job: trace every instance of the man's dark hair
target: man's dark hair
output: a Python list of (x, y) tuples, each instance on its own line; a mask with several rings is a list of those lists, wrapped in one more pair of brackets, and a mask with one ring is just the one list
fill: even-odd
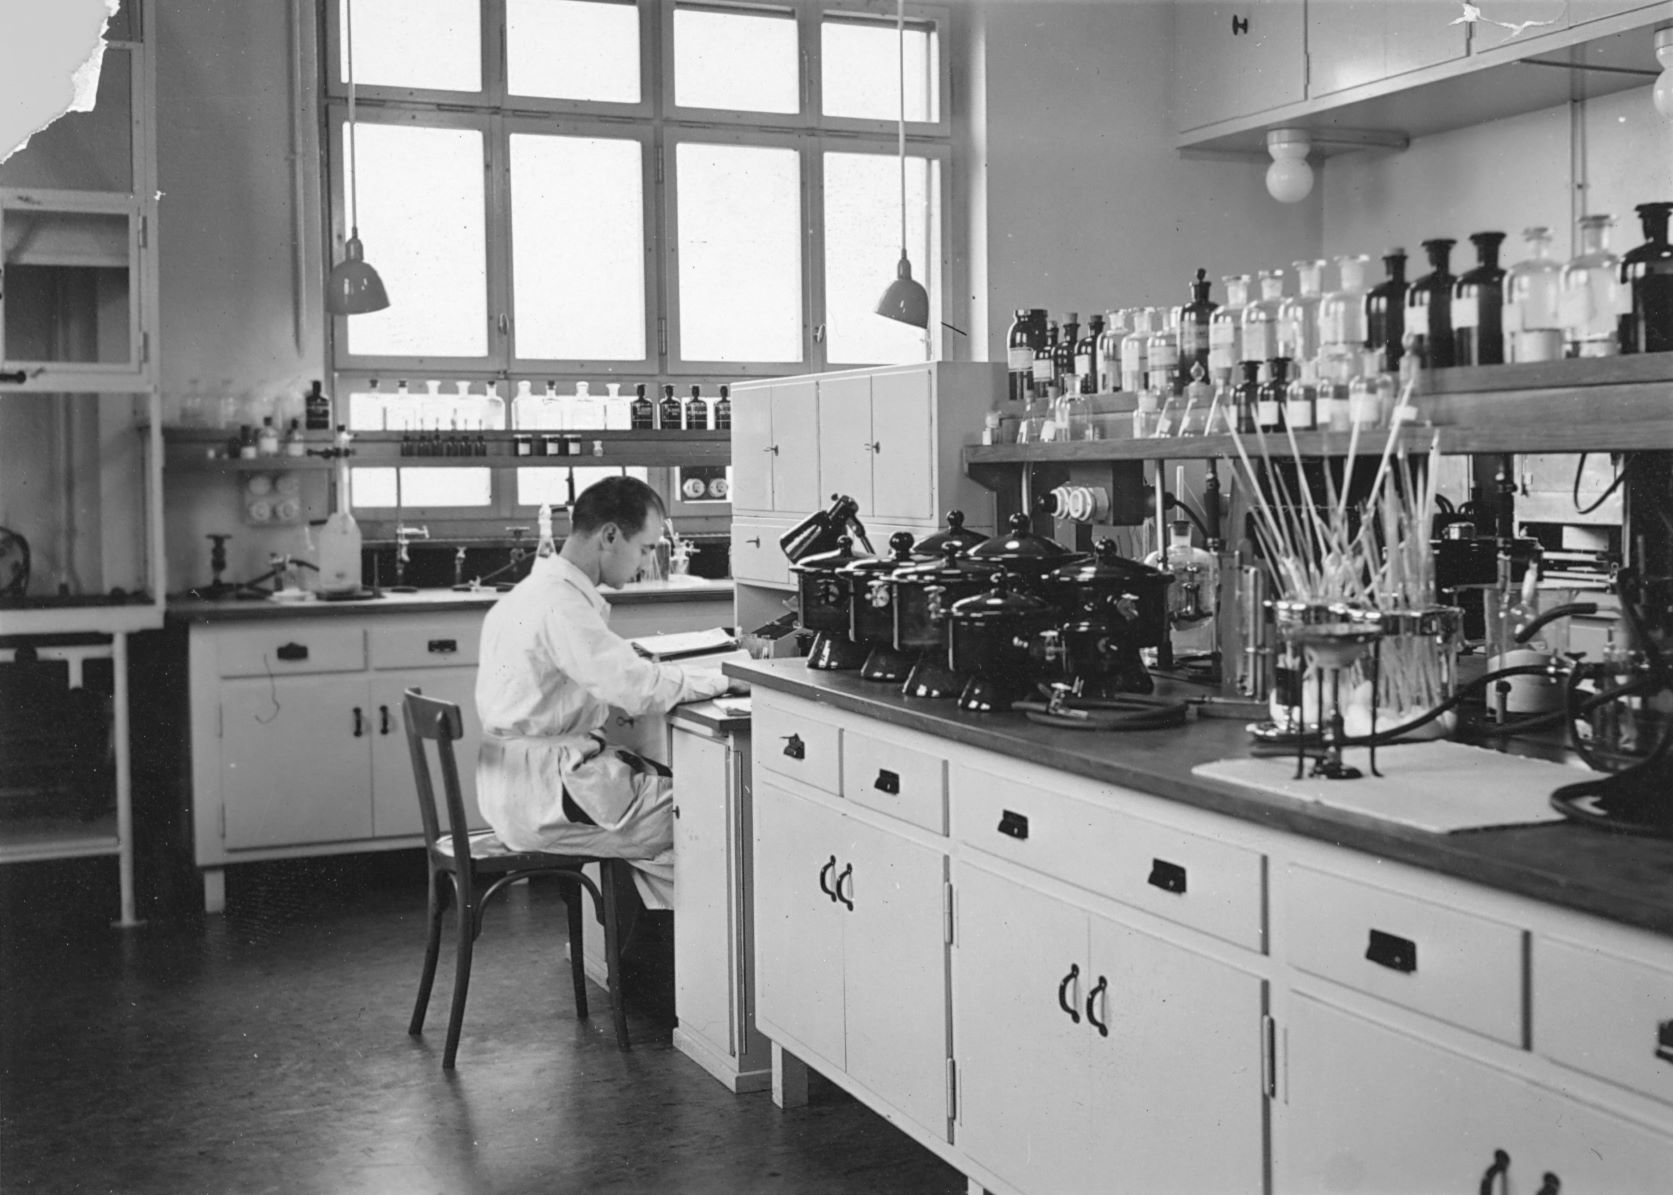
[(636, 535), (642, 530), (653, 508), (666, 521), (666, 509), (660, 495), (651, 487), (641, 480), (623, 475), (606, 478), (591, 485), (578, 497), (570, 513), (571, 529), (577, 533), (591, 533), (612, 522), (628, 537)]

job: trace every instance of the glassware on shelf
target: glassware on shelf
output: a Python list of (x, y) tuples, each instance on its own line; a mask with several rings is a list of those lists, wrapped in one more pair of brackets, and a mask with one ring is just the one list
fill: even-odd
[(1079, 334), (1078, 312), (1067, 312), (1060, 329), (1060, 335), (1053, 353), (1053, 380), (1056, 394), (1060, 395), (1077, 388), (1074, 381), (1075, 360)]
[(518, 382), (511, 404), (512, 425), (514, 430), (522, 431), (539, 429), (542, 425), (542, 410), (540, 398), (533, 393), (532, 384), (529, 380), (525, 379)]
[(1622, 316), (1619, 333), (1621, 353), (1673, 352), (1673, 245), (1668, 241), (1669, 218), (1673, 211), (1673, 202), (1651, 202), (1637, 205), (1635, 209), (1641, 222), (1646, 242), (1622, 255), (1620, 269), (1622, 282), (1629, 292), (1631, 310)]
[(1206, 434), (1209, 417), (1213, 404), (1213, 387), (1208, 383), (1205, 366), (1202, 360), (1195, 360), (1190, 366), (1190, 380), (1184, 386), (1176, 433), (1181, 436), (1198, 436)]
[(1137, 439), (1145, 439), (1155, 437), (1163, 401), (1163, 392), (1146, 385), (1137, 392), (1137, 404), (1133, 413), (1133, 436)]
[(1074, 372), (1075, 392), (1082, 394), (1095, 393), (1097, 384), (1098, 346), (1103, 328), (1103, 315), (1094, 312), (1089, 317), (1083, 334), (1075, 346)]
[(1238, 407), (1237, 390), (1230, 371), (1224, 371), (1217, 377), (1203, 422), (1202, 435), (1218, 435), (1240, 430), (1237, 423), (1237, 413)]
[(606, 384), (606, 396), (604, 400), (604, 427), (609, 430), (630, 430), (632, 426), (630, 400), (621, 394), (621, 383), (610, 382)]
[(1450, 253), (1456, 242), (1453, 238), (1435, 238), (1421, 242), (1430, 263), (1430, 272), (1414, 280), (1407, 294), (1405, 331), (1402, 356), (1416, 353), (1420, 367), (1431, 369), (1452, 367), (1456, 360), (1451, 316), (1453, 291), (1456, 280), (1450, 269)]
[(1122, 341), (1121, 353), (1120, 390), (1136, 394), (1145, 387), (1148, 343), (1152, 328), (1151, 321), (1152, 309), (1138, 308), (1133, 311), (1130, 329)]
[(1260, 431), (1267, 433), (1285, 430), (1285, 404), (1289, 382), (1289, 373), (1292, 362), (1286, 357), (1274, 357), (1266, 363), (1266, 378), (1261, 384), (1257, 399), (1257, 424)]
[(667, 431), (681, 429), (683, 422), (683, 407), (675, 392), (673, 383), (664, 383), (662, 389), (662, 397), (657, 408), (657, 429)]
[(1042, 329), (1034, 322), (1033, 309), (1017, 308), (1007, 334), (1008, 398), (1013, 403), (1021, 404), (1026, 402), (1031, 387), (1034, 354)]
[(1289, 381), (1285, 390), (1284, 411), (1284, 423), (1287, 428), (1294, 431), (1314, 430), (1318, 425), (1317, 415), (1319, 387), (1314, 375), (1315, 365), (1313, 361), (1302, 362), (1301, 375)]
[(1262, 366), (1277, 355), (1277, 333), (1278, 313), (1283, 301), (1284, 272), (1281, 268), (1259, 272), (1260, 295), (1246, 305), (1243, 311), (1241, 351), (1244, 359)]
[(1055, 358), (1059, 332), (1057, 322), (1047, 319), (1044, 324), (1044, 334), (1035, 351), (1032, 375), (1031, 398), (1036, 401), (1050, 397), (1053, 390)]
[(1392, 247), (1384, 250), (1382, 258), (1387, 277), (1368, 291), (1365, 299), (1366, 347), (1378, 355), (1376, 371), (1395, 372), (1403, 351), (1406, 300), (1409, 288), (1405, 278), (1407, 254), (1402, 247)]
[(1234, 392), (1232, 423), (1233, 430), (1240, 434), (1254, 434), (1258, 429), (1257, 414), (1261, 386), (1260, 375), (1265, 363), (1250, 360), (1238, 363), (1242, 376)]
[(1318, 311), (1318, 340), (1321, 354), (1337, 354), (1357, 356), (1364, 348), (1367, 340), (1365, 315), (1366, 289), (1365, 273), (1368, 259), (1364, 254), (1339, 255), (1335, 260), (1339, 273), (1338, 289), (1323, 294)]
[(1146, 387), (1155, 391), (1165, 399), (1174, 395), (1181, 386), (1179, 342), (1179, 314), (1177, 309), (1151, 309), (1152, 330), (1146, 345)]
[(1072, 440), (1092, 440), (1098, 438), (1090, 399), (1087, 393), (1077, 393), (1064, 396), (1062, 400), (1060, 415), (1061, 425), (1058, 438)]
[(1298, 293), (1283, 300), (1278, 311), (1278, 346), (1276, 355), (1290, 358), (1299, 374), (1303, 364), (1315, 360), (1319, 348), (1318, 315), (1323, 296), (1322, 285), (1326, 261), (1317, 260), (1292, 262), (1298, 278)]
[(1105, 325), (1098, 338), (1096, 393), (1112, 393), (1120, 388), (1121, 364), (1121, 343), (1128, 330), (1128, 313), (1126, 309), (1108, 311), (1105, 316)]
[(1232, 378), (1241, 359), (1242, 327), (1243, 310), (1248, 300), (1250, 280), (1249, 275), (1233, 275), (1223, 278), (1227, 295), (1227, 303), (1212, 313), (1209, 328), (1209, 357), (1207, 366), (1210, 378)]
[(1383, 427), (1383, 407), (1378, 378), (1389, 375), (1363, 373), (1350, 380), (1348, 391), (1348, 419), (1350, 427), (1357, 426), (1364, 430)]
[(1321, 355), (1314, 416), (1316, 428), (1341, 432), (1351, 428), (1349, 412), (1350, 384), (1357, 371), (1356, 364), (1361, 356), (1342, 353), (1326, 353)]
[(1502, 315), (1505, 270), (1499, 266), (1500, 247), (1505, 238), (1504, 232), (1485, 231), (1472, 234), (1469, 239), (1477, 251), (1477, 265), (1459, 276), (1454, 286), (1451, 313), (1456, 364), (1460, 366), (1496, 365), (1504, 363)]
[(647, 394), (647, 385), (643, 382), (635, 384), (635, 396), (630, 405), (630, 430), (648, 431), (655, 429), (656, 407)]
[(1631, 313), (1630, 297), (1620, 278), (1620, 260), (1608, 247), (1609, 229), (1614, 225), (1612, 216), (1596, 214), (1579, 217), (1579, 251), (1562, 270), (1561, 315), (1567, 354), (1572, 357), (1607, 357), (1619, 354), (1619, 317)]
[(1530, 257), (1508, 269), (1503, 283), (1504, 301), (1502, 324), (1505, 336), (1505, 360), (1516, 363), (1559, 360), (1564, 354), (1560, 305), (1562, 265), (1551, 256), (1551, 232), (1546, 226), (1534, 226), (1523, 231)]
[(1212, 285), (1205, 269), (1198, 268), (1191, 284), (1191, 302), (1179, 310), (1179, 368), (1181, 388), (1192, 375), (1191, 371), (1194, 364), (1201, 364), (1206, 378), (1209, 366), (1210, 336), (1213, 318), (1219, 306), (1210, 297)]

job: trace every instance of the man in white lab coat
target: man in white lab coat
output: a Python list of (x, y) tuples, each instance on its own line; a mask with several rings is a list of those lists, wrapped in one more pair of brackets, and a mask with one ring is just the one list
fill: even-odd
[(631, 753), (606, 746), (602, 733), (612, 706), (634, 716), (725, 693), (730, 683), (715, 669), (689, 668), (646, 660), (608, 626), (610, 608), (596, 586), (622, 586), (652, 560), (666, 520), (663, 504), (653, 488), (631, 477), (611, 477), (584, 490), (571, 509), (571, 533), (560, 553), (536, 558), (528, 576), (490, 608), (484, 623), (475, 698), (483, 735), (476, 768), (479, 808), (508, 847), (627, 858), (646, 908), (670, 909), (673, 890), (672, 780)]

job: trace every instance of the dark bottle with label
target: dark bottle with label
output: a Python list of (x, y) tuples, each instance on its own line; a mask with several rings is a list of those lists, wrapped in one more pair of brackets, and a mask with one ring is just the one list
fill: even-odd
[(1263, 432), (1279, 432), (1285, 429), (1285, 407), (1289, 382), (1290, 359), (1285, 357), (1270, 359), (1267, 363), (1267, 379), (1258, 390), (1256, 419), (1259, 430)]
[(1647, 242), (1621, 255), (1620, 280), (1630, 291), (1631, 311), (1621, 317), (1619, 331), (1621, 353), (1673, 352), (1673, 248), (1668, 239), (1669, 220), (1673, 203), (1653, 202), (1636, 206)]
[(731, 429), (731, 403), (729, 395), (729, 385), (723, 384), (719, 386), (718, 398), (713, 408), (714, 422), (715, 429), (725, 431)]
[(1477, 252), (1477, 265), (1459, 277), (1454, 287), (1451, 314), (1456, 364), (1460, 366), (1504, 364), (1504, 343), (1502, 327), (1505, 270), (1499, 266), (1500, 247), (1506, 234), (1501, 231), (1473, 233), (1469, 238)]
[(658, 411), (658, 425), (661, 430), (680, 430), (683, 422), (683, 406), (675, 394), (674, 384), (664, 384), (662, 397)]
[(304, 422), (306, 430), (328, 431), (332, 428), (331, 407), (331, 398), (323, 393), (321, 381), (315, 380), (304, 400), (305, 406)]
[(1088, 320), (1085, 333), (1075, 345), (1074, 374), (1076, 388), (1074, 392), (1082, 394), (1091, 394), (1096, 392), (1098, 356), (1098, 341), (1103, 329), (1104, 323), (1102, 314), (1093, 313)]
[(1043, 337), (1043, 327), (1036, 321), (1033, 309), (1016, 309), (1007, 337), (1008, 397), (1011, 402), (1022, 404), (1027, 402), (1031, 394), (1034, 354)]
[(1045, 399), (1052, 397), (1055, 354), (1058, 338), (1058, 327), (1055, 321), (1048, 320), (1045, 325), (1045, 331), (1035, 351), (1032, 378), (1032, 398)]
[(1077, 312), (1069, 312), (1063, 322), (1053, 356), (1053, 381), (1058, 395), (1079, 392), (1074, 383), (1074, 367), (1079, 328)]
[(700, 385), (692, 385), (689, 398), (684, 405), (683, 427), (687, 430), (708, 430), (710, 426), (708, 404), (702, 399)]
[(1379, 372), (1396, 372), (1403, 348), (1405, 310), (1408, 287), (1405, 278), (1406, 254), (1403, 248), (1395, 247), (1385, 250), (1382, 258), (1387, 275), (1387, 279), (1368, 290), (1365, 300), (1365, 311), (1367, 335), (1366, 347), (1379, 357), (1377, 364)]
[(1453, 238), (1436, 238), (1422, 242), (1430, 264), (1430, 272), (1414, 280), (1407, 295), (1405, 349), (1417, 357), (1419, 366), (1431, 369), (1451, 367), (1456, 363), (1451, 315), (1451, 301), (1456, 278), (1450, 271), (1450, 253), (1456, 242)]
[(1261, 387), (1260, 373), (1264, 363), (1256, 361), (1243, 361), (1238, 364), (1243, 376), (1235, 391), (1235, 430), (1240, 434), (1254, 434), (1257, 430), (1257, 420), (1256, 415)]
[(1192, 365), (1201, 364), (1205, 378), (1209, 375), (1210, 330), (1214, 312), (1220, 307), (1210, 297), (1211, 284), (1204, 269), (1199, 268), (1191, 285), (1192, 302), (1180, 309), (1178, 336), (1178, 366), (1181, 378), (1192, 377)]
[(630, 404), (630, 430), (653, 430), (655, 426), (655, 407), (647, 395), (647, 386), (643, 383), (637, 383), (635, 389), (635, 397)]

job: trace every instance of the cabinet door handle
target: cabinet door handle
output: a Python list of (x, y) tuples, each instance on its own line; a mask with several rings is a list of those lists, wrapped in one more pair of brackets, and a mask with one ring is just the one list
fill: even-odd
[(1078, 983), (1076, 995), (1072, 1003), (1067, 997), (1069, 986), (1077, 981), (1079, 976), (1078, 964), (1072, 964), (1069, 971), (1060, 982), (1058, 990), (1058, 1002), (1060, 1007), (1076, 1025), (1080, 1022), (1080, 1014), (1078, 1010)]
[(851, 911), (855, 908), (851, 895), (845, 896), (843, 892), (843, 880), (851, 880), (854, 866), (850, 862), (836, 877), (834, 886), (837, 900), (843, 904)]
[(754, 547), (760, 547), (761, 541), (760, 537), (753, 537), (744, 541), (747, 544)]
[(1249, 28), (1249, 19), (1233, 14), (1232, 19), (1232, 29), (1233, 37), (1247, 33)]
[(786, 744), (782, 751), (785, 756), (795, 760), (805, 760), (805, 746), (799, 735), (791, 734), (782, 737)]
[(900, 780), (898, 774), (890, 770), (880, 769), (874, 782), (875, 789), (888, 795), (899, 795), (900, 789)]
[(773, 445), (769, 445), (763, 448), (764, 452), (777, 455), (779, 451), (779, 447), (775, 444)]
[(1020, 840), (1027, 840), (1029, 832), (1029, 825), (1027, 816), (1008, 810), (1003, 810), (1001, 819), (997, 827), (998, 833)]
[(1666, 1020), (1658, 1023), (1657, 1047), (1655, 1053), (1656, 1057), (1664, 1062), (1673, 1063), (1673, 1020)]
[(836, 892), (827, 882), (828, 875), (835, 870), (836, 859), (833, 854), (820, 870), (818, 882), (821, 890), (834, 902), (837, 898)]
[(387, 705), (379, 705), (380, 723), (380, 734), (386, 736), (390, 734), (391, 730), (391, 724), (389, 708)]
[(863, 442), (864, 449), (871, 453), (876, 454), (880, 453), (880, 441)]
[(275, 652), (277, 659), (288, 662), (302, 661), (309, 658), (309, 650), (306, 645), (292, 642), (279, 645)]
[(455, 654), (458, 649), (457, 640), (450, 638), (445, 639), (430, 639), (427, 644), (427, 651), (432, 654)]
[(1100, 1036), (1108, 1038), (1109, 1032), (1107, 1021), (1099, 1021), (1095, 1013), (1095, 1008), (1100, 996), (1105, 996), (1107, 1006), (1107, 998), (1108, 982), (1105, 976), (1100, 975), (1098, 982), (1088, 994), (1085, 1005), (1087, 1021), (1098, 1030)]
[(360, 707), (356, 706), (352, 709), (353, 723), (352, 737), (363, 737), (365, 732), (364, 717), (363, 712)]
[(1369, 941), (1364, 957), (1374, 963), (1402, 973), (1411, 973), (1417, 970), (1416, 946), (1413, 941), (1372, 928), (1369, 932)]
[(1164, 891), (1176, 894), (1184, 894), (1187, 890), (1187, 873), (1185, 867), (1155, 857), (1148, 879), (1149, 884)]
[(1495, 1179), (1500, 1180), (1501, 1190), (1507, 1181), (1506, 1176), (1510, 1162), (1510, 1157), (1507, 1152), (1501, 1149), (1495, 1149), (1492, 1163), (1482, 1176), (1478, 1187), (1479, 1195), (1492, 1195)]
[(15, 384), (20, 385), (24, 383), (28, 380), (28, 376), (27, 371), (21, 370), (6, 372), (0, 372), (0, 384)]

